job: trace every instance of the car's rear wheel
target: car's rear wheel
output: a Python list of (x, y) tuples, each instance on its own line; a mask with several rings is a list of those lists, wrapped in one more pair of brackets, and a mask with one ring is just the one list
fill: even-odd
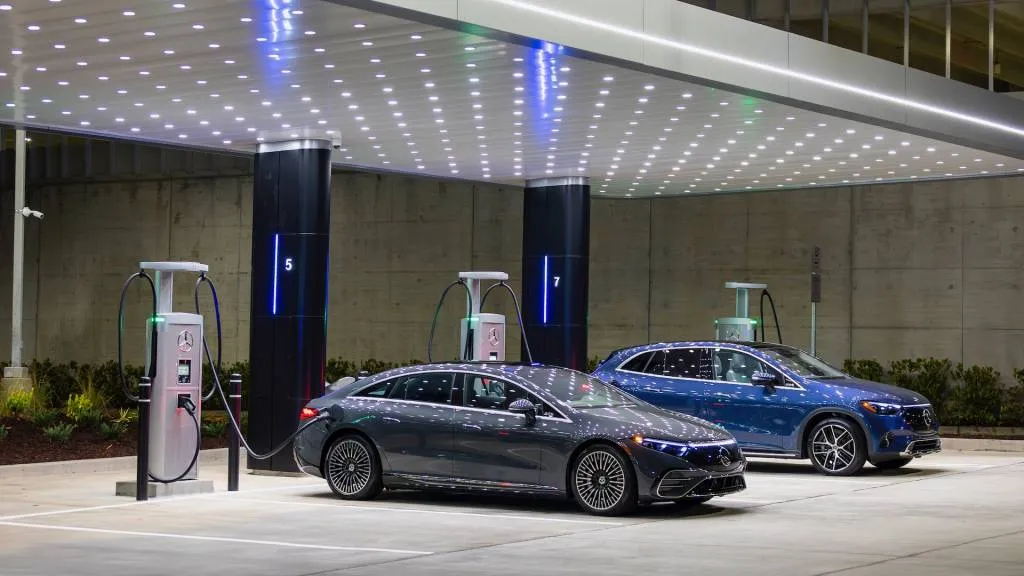
[(901, 468), (910, 463), (914, 458), (900, 458), (898, 459), (893, 459), (874, 463), (874, 467), (884, 470), (893, 470)]
[(630, 463), (618, 450), (606, 445), (594, 445), (584, 450), (576, 459), (573, 465), (570, 477), (570, 489), (576, 502), (585, 510), (592, 514), (613, 516), (625, 514), (633, 510), (637, 504), (637, 496), (636, 481)]
[(828, 418), (815, 425), (808, 437), (807, 452), (815, 468), (823, 474), (833, 476), (845, 476), (852, 475), (860, 471), (866, 461), (866, 446), (861, 434), (854, 423), (842, 418)]
[(372, 499), (380, 493), (382, 486), (380, 461), (373, 446), (361, 436), (350, 434), (339, 437), (332, 442), (324, 458), (323, 474), (333, 492), (343, 499), (359, 500)]

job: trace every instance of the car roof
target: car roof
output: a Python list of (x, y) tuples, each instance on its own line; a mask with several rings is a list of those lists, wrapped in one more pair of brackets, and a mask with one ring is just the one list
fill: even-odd
[(608, 359), (617, 356), (641, 353), (646, 351), (684, 347), (711, 347), (740, 350), (775, 348), (790, 348), (790, 346), (777, 343), (756, 341), (699, 340), (701, 341), (668, 341), (653, 343), (618, 349), (609, 354)]

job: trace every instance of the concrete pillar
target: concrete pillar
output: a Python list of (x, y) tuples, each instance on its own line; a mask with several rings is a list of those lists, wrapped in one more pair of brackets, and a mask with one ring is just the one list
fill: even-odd
[[(252, 249), (249, 414), (248, 436), (254, 452), (267, 452), (281, 443), (298, 428), (300, 410), (309, 400), (324, 393), (324, 371), (326, 359), (326, 332), (331, 190), (330, 141), (304, 140), (261, 144), (254, 166), (253, 222)], [(289, 448), (268, 460), (249, 459), (249, 468), (257, 471), (298, 472)]]
[[(590, 186), (587, 177), (567, 177), (536, 180), (526, 182), (524, 202), (523, 259), (523, 321), (534, 361), (582, 370), (586, 367), (587, 353), (590, 223)], [(527, 356), (524, 346), (523, 359)]]

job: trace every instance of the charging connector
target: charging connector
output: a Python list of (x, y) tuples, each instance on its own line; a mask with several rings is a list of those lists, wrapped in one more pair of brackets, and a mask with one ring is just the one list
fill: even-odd
[(190, 413), (194, 413), (196, 409), (196, 404), (192, 400), (190, 394), (186, 393), (179, 393), (177, 396), (177, 408), (183, 408)]

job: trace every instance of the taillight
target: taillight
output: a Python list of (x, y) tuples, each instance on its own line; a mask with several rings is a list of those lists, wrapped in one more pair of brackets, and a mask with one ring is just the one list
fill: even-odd
[(308, 407), (304, 407), (301, 411), (299, 417), (300, 421), (308, 420), (316, 417), (319, 413), (318, 409)]

